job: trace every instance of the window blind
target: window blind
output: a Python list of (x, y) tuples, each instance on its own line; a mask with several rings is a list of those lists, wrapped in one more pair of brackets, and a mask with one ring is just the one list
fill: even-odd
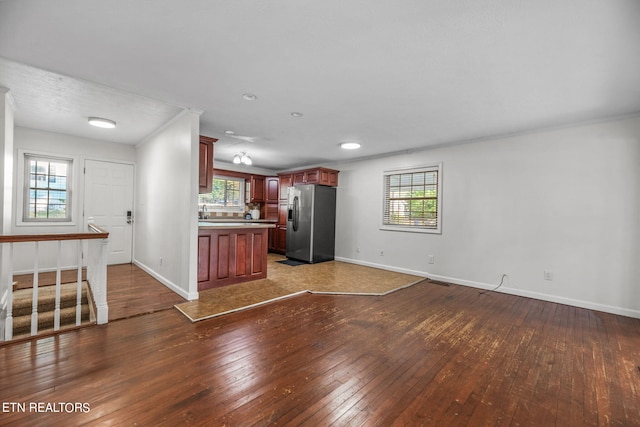
[(389, 171), (384, 173), (384, 196), (383, 225), (392, 226), (412, 227), (430, 229), (437, 229), (439, 225), (439, 182), (440, 174), (439, 167), (427, 167), (401, 171)]

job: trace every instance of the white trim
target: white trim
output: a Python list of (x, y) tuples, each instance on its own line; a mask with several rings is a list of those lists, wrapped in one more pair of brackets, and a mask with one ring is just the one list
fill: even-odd
[[(586, 301), (519, 289), (502, 286), (495, 291), (507, 294), (535, 299), (587, 309), (640, 319), (640, 310), (629, 309)], [(334, 258), (338, 261), (377, 268), (385, 270), (425, 277), (433, 280), (486, 290), (491, 290), (495, 288), (497, 284), (488, 284), (474, 281), (427, 273), (429, 272), (419, 271), (384, 265), (354, 259), (339, 257)]]
[[(442, 208), (442, 200), (443, 162), (440, 161), (420, 166), (414, 166), (383, 171), (382, 206), (382, 213), (380, 229), (386, 231), (423, 233), (432, 234), (442, 234), (442, 223), (443, 219)], [(426, 172), (432, 170), (437, 170), (437, 226), (433, 228), (422, 226), (400, 225), (384, 224), (384, 214), (386, 207), (386, 203), (387, 196), (385, 183), (387, 176), (405, 173), (413, 173)]]
[[(16, 197), (16, 204), (15, 227), (52, 227), (77, 226), (79, 213), (78, 210), (78, 193), (81, 189), (79, 183), (79, 172), (80, 156), (61, 153), (55, 153), (21, 148), (17, 150), (18, 155), (16, 161), (17, 165), (14, 177), (15, 181)], [(69, 208), (71, 217), (69, 221), (23, 221), (24, 208), (25, 164), (25, 155), (32, 155), (40, 157), (71, 161), (71, 177), (69, 195)]]
[(335, 261), (344, 262), (359, 265), (376, 268), (389, 271), (406, 274), (420, 276), (426, 278), (429, 276), (427, 272), (402, 268), (359, 260), (348, 258), (338, 257), (334, 257)]
[(417, 226), (403, 226), (399, 225), (395, 226), (389, 225), (383, 225), (378, 228), (383, 231), (406, 232), (419, 233), (438, 234), (442, 234), (441, 230), (434, 228), (429, 228)]
[(189, 293), (172, 282), (170, 280), (159, 274), (154, 270), (134, 258), (132, 262), (134, 264), (140, 268), (160, 282), (174, 292), (178, 294), (189, 301), (193, 300), (197, 300), (199, 296), (197, 292), (193, 293)]
[[(640, 318), (640, 310), (634, 310), (586, 301), (562, 297), (554, 295), (501, 286), (496, 292), (500, 292), (513, 295), (541, 300), (556, 303), (619, 315), (636, 318)], [(487, 290), (494, 289), (496, 284), (489, 284), (444, 276), (438, 275), (433, 275), (429, 274), (429, 278), (434, 280)]]
[(0, 86), (0, 94), (4, 94), (5, 95), (5, 99), (7, 100), (12, 112), (15, 113), (17, 109), (17, 105), (10, 89), (2, 86)]
[(219, 179), (221, 180), (238, 182), (240, 186), (239, 194), (240, 196), (240, 206), (225, 206), (221, 207), (206, 203), (200, 203), (200, 196), (204, 194), (210, 194), (208, 193), (204, 193), (198, 194), (198, 208), (203, 205), (207, 205), (208, 212), (223, 213), (232, 213), (245, 212), (246, 208), (247, 201), (245, 196), (246, 194), (246, 181), (244, 178), (221, 175), (222, 174), (217, 174), (213, 176), (213, 179)]

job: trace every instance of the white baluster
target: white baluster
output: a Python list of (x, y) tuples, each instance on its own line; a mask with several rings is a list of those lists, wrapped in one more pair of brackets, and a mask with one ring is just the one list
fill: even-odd
[(60, 328), (60, 316), (61, 282), (61, 263), (62, 241), (58, 239), (57, 250), (57, 256), (56, 279), (55, 307), (54, 312), (54, 331), (58, 331)]
[(82, 308), (82, 250), (83, 246), (82, 244), (82, 240), (78, 240), (78, 246), (77, 253), (78, 251), (77, 266), (77, 277), (76, 300), (76, 326), (79, 326), (81, 324)]
[(31, 336), (36, 335), (38, 331), (38, 269), (39, 247), (39, 242), (35, 241), (35, 246), (34, 267), (33, 280), (32, 304), (31, 327)]
[(12, 314), (13, 286), (13, 241), (9, 245), (8, 263), (7, 268), (8, 268), (7, 299), (6, 310), (7, 308), (7, 313), (5, 321), (5, 340), (10, 341), (13, 337), (13, 318)]

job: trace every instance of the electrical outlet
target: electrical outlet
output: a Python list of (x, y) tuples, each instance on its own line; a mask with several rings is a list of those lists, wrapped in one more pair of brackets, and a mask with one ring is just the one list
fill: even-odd
[(547, 270), (545, 270), (544, 273), (544, 279), (548, 281), (552, 281), (553, 279), (553, 271)]
[(159, 265), (162, 266), (163, 266), (163, 257), (160, 257), (159, 260)]
[(435, 259), (434, 255), (428, 255), (428, 262), (429, 264), (433, 264), (435, 263)]

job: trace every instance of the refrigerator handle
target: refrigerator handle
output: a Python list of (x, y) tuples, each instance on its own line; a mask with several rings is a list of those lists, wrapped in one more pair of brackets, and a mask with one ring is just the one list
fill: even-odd
[(298, 196), (295, 196), (293, 200), (293, 214), (292, 212), (293, 219), (292, 217), (293, 222), (292, 227), (293, 227), (293, 231), (297, 231), (298, 230), (299, 220), (299, 200)]

